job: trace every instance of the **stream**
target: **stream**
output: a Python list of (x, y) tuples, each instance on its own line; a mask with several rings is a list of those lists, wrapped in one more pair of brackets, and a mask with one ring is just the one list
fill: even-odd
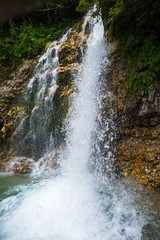
[[(105, 72), (109, 63), (108, 57), (109, 51), (104, 35), (104, 27), (100, 18), (96, 18), (89, 20), (90, 35), (87, 40), (87, 49), (84, 54), (78, 72), (74, 77), (75, 81), (76, 94), (73, 98), (69, 115), (65, 125), (66, 133), (65, 146), (61, 150), (58, 158), (59, 168), (53, 170), (49, 172), (35, 169), (30, 175), (22, 176), (12, 174), (0, 173), (0, 240), (135, 240), (156, 240), (160, 239), (160, 207), (159, 203), (160, 197), (159, 193), (152, 193), (141, 187), (135, 186), (135, 182), (114, 177), (112, 173), (112, 161), (114, 157), (114, 153), (110, 150), (110, 141), (113, 141), (115, 128), (112, 110), (109, 108), (110, 115), (107, 118), (103, 113), (103, 104), (109, 98), (111, 94), (107, 87), (107, 83), (103, 73)], [(42, 124), (48, 114), (52, 112), (51, 104), (56, 84), (58, 61), (58, 50), (70, 33), (70, 29), (59, 43), (54, 42), (50, 47), (52, 53), (47, 64), (47, 54), (51, 54), (49, 50), (40, 58), (43, 63), (43, 72), (40, 68), (40, 64), (36, 67), (36, 72), (34, 76), (39, 82), (37, 89), (37, 96), (35, 100), (35, 106), (39, 106), (43, 100), (43, 109), (42, 109), (36, 117), (36, 111), (32, 111), (32, 116), (28, 123), (29, 124), (28, 131), (32, 132), (32, 141), (35, 147), (33, 154), (37, 156), (35, 150), (40, 148), (44, 154), (49, 154), (54, 147), (54, 137), (50, 131), (50, 126), (49, 119), (46, 124)], [(37, 118), (41, 118), (41, 132), (39, 132), (39, 140), (37, 140), (36, 130)], [(34, 81), (32, 77), (28, 85), (28, 94), (30, 94)], [(48, 83), (45, 81), (48, 71), (52, 77), (48, 78)], [(21, 147), (25, 146), (25, 141), (21, 141)], [(108, 172), (104, 171), (104, 164), (107, 166)], [(25, 140), (27, 134), (25, 131), (23, 137)], [(106, 134), (108, 137), (108, 142), (106, 142)], [(53, 54), (53, 49), (57, 50)], [(84, 21), (88, 21), (86, 17)], [(48, 109), (44, 108), (47, 105)]]

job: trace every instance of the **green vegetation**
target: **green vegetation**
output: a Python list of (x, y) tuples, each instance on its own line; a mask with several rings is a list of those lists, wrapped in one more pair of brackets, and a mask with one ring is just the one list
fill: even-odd
[(16, 69), (23, 59), (28, 59), (33, 58), (40, 54), (44, 48), (47, 42), (50, 42), (56, 39), (61, 35), (65, 28), (73, 25), (75, 21), (79, 19), (80, 15), (75, 9), (78, 5), (76, 0), (51, 0), (46, 2), (42, 8), (36, 11), (28, 13), (22, 16), (19, 16), (13, 19), (10, 19), (6, 22), (0, 24), (0, 77), (1, 81), (7, 78), (10, 73)]
[(159, 78), (160, 70), (160, 22), (159, 18), (160, 12), (160, 2), (157, 0), (151, 1), (153, 0), (121, 0), (119, 1), (112, 1), (113, 4), (109, 10), (108, 14), (107, 25), (108, 33), (110, 38), (113, 39), (113, 38), (118, 42), (119, 50), (121, 54), (125, 60), (128, 66), (129, 75), (130, 75), (128, 82), (130, 88), (134, 90), (137, 94), (143, 89), (149, 89), (153, 87), (153, 81), (155, 78)]
[(91, 5), (92, 7), (95, 2), (94, 0), (80, 0), (79, 2), (79, 6), (77, 8), (78, 11), (81, 12), (86, 12)]
[[(106, 20), (106, 27), (108, 31), (108, 35), (111, 40), (115, 40), (118, 44), (118, 51), (121, 55), (125, 61), (128, 67), (129, 78), (126, 84), (137, 94), (143, 89), (149, 89), (153, 87), (153, 79), (160, 79), (160, 14), (160, 0), (93, 0), (92, 2), (97, 4), (97, 11), (101, 10), (103, 18)], [(81, 7), (86, 5), (88, 2), (88, 0), (81, 0)]]
[(118, 51), (125, 61), (128, 67), (129, 79), (123, 86), (127, 85), (137, 94), (143, 89), (151, 89), (153, 86), (153, 79), (160, 79), (160, 22), (159, 18), (160, 14), (160, 0), (82, 0), (78, 1), (74, 0), (47, 0), (42, 8), (32, 13), (28, 13), (24, 16), (11, 19), (0, 25), (0, 79), (5, 79), (20, 63), (24, 59), (33, 58), (42, 52), (47, 42), (57, 39), (65, 27), (72, 25), (81, 15), (76, 11), (84, 12), (95, 3), (97, 4), (97, 14), (100, 10), (102, 13), (103, 19), (105, 19), (109, 38), (117, 41), (118, 45)]

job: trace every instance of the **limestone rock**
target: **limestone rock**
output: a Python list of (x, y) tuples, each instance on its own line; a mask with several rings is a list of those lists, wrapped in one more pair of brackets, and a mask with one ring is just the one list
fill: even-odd
[(14, 157), (10, 159), (8, 159), (10, 160), (6, 162), (3, 168), (3, 171), (8, 172), (12, 172), (20, 174), (27, 174), (32, 172), (32, 170), (34, 163), (33, 159), (24, 157)]

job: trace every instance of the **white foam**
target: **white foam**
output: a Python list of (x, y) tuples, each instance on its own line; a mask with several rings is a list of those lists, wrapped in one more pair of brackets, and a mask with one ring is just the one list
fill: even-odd
[(97, 98), (98, 84), (104, 65), (103, 60), (107, 54), (105, 42), (103, 37), (104, 31), (102, 23), (97, 21), (92, 22), (93, 32), (88, 41), (88, 48), (85, 55), (79, 72), (75, 80), (78, 89), (78, 93), (73, 104), (67, 127), (68, 133), (67, 146), (64, 152), (61, 156), (61, 171), (57, 177), (53, 177), (33, 185), (31, 184), (20, 193), (15, 196), (2, 201), (2, 210), (13, 204), (16, 208), (7, 209), (2, 215), (0, 222), (1, 230), (0, 235), (3, 240), (94, 240), (112, 240), (141, 239), (141, 231), (143, 224), (143, 220), (138, 215), (136, 210), (133, 205), (130, 197), (125, 190), (120, 184), (114, 185), (114, 182), (105, 179), (105, 185), (103, 186), (101, 180), (95, 175), (90, 173), (88, 166), (89, 159), (92, 151), (92, 131), (94, 130), (98, 105)]

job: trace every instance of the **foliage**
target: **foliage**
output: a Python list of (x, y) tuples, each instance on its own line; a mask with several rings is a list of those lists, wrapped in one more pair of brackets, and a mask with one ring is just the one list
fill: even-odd
[[(107, 6), (103, 11), (107, 19), (107, 25), (106, 25), (110, 39), (114, 39), (117, 41), (119, 48), (121, 54), (125, 60), (128, 66), (128, 70), (130, 75), (128, 82), (131, 89), (133, 89), (136, 93), (142, 89), (148, 89), (153, 87), (153, 81), (155, 78), (159, 79), (160, 71), (160, 23), (159, 19), (160, 11), (160, 2), (157, 0), (115, 0), (99, 0), (101, 7)], [(107, 8), (109, 3), (111, 7)]]
[(94, 4), (97, 4), (97, 12), (101, 11), (103, 17), (106, 21), (106, 26), (109, 38), (117, 41), (120, 54), (124, 59), (128, 66), (129, 77), (128, 82), (130, 88), (137, 92), (144, 88), (152, 88), (154, 78), (160, 79), (160, 22), (159, 18), (160, 12), (160, 4), (159, 0), (78, 0), (45, 0), (42, 8), (36, 12), (28, 14), (27, 15), (13, 20), (12, 24), (6, 23), (0, 25), (0, 66), (1, 70), (0, 77), (5, 77), (5, 73), (13, 70), (22, 58), (30, 58), (34, 57), (40, 53), (48, 41), (52, 41), (60, 35), (63, 27), (70, 25), (75, 19), (79, 18), (80, 14), (74, 9), (76, 9), (80, 12), (86, 12), (87, 9)]
[(80, 15), (75, 9), (78, 5), (77, 0), (57, 0), (51, 1), (45, 1), (45, 5), (40, 9), (35, 12), (27, 13), (26, 15), (20, 16), (14, 19), (10, 19), (6, 22), (0, 25), (0, 66), (1, 70), (0, 75), (0, 79), (6, 79), (11, 72), (18, 66), (23, 59), (29, 59), (34, 57), (41, 53), (47, 43), (56, 39), (62, 34), (63, 29), (72, 25), (78, 19)]
[[(102, 16), (106, 23), (106, 27), (108, 31), (108, 35), (111, 40), (116, 40), (118, 44), (118, 50), (128, 66), (128, 71), (130, 76), (128, 80), (128, 83), (131, 89), (133, 89), (136, 93), (142, 89), (148, 89), (153, 87), (153, 81), (155, 78), (160, 79), (160, 18), (159, 20), (160, 12), (160, 0), (96, 0), (98, 1), (92, 0), (93, 3), (97, 2), (97, 9), (102, 12)], [(80, 7), (82, 3), (84, 7), (89, 1), (87, 0), (80, 0)]]
[(86, 12), (90, 6), (93, 6), (93, 4), (97, 3), (97, 0), (80, 0), (79, 2), (79, 6), (77, 8), (78, 11), (82, 12)]

